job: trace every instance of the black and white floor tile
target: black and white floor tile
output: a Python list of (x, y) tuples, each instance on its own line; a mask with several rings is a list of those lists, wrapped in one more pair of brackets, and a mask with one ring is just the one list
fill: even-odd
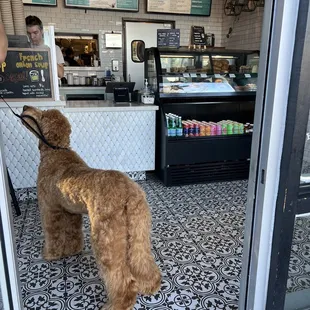
[[(238, 309), (242, 250), (246, 203), (247, 181), (226, 182), (183, 186), (167, 188), (151, 174), (147, 180), (139, 182), (147, 194), (153, 217), (152, 240), (154, 256), (161, 269), (163, 277), (160, 291), (155, 296), (139, 296), (134, 310), (150, 309), (154, 310), (177, 309), (188, 310), (195, 309), (199, 310)], [(85, 215), (84, 223), (85, 246), (82, 254), (54, 262), (45, 262), (41, 255), (43, 240), (35, 189), (18, 192), (21, 203), (22, 216), (14, 218), (21, 283), (25, 310), (97, 310), (107, 301), (104, 285), (99, 278), (90, 243), (88, 219)], [(296, 260), (292, 263), (290, 273), (293, 279), (288, 285), (297, 291), (305, 282), (310, 286), (310, 278), (302, 278), (304, 270), (309, 273), (310, 264), (303, 266), (303, 260), (310, 257), (309, 222), (301, 219), (295, 234), (298, 241), (294, 243)]]

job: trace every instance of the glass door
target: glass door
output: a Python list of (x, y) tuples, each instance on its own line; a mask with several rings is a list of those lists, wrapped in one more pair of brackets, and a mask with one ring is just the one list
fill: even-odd
[(310, 120), (308, 115), (307, 129), (306, 130), (303, 156), (301, 166), (300, 181), (297, 201), (296, 206), (296, 211), (292, 241), (290, 249), (290, 255), (288, 268), (287, 281), (285, 300), (285, 310), (302, 309), (310, 309)]
[[(266, 293), (267, 298), (265, 309), (305, 310), (310, 308), (310, 129), (309, 115), (310, 103), (310, 90), (309, 86), (310, 68), (310, 18), (309, 1), (301, 0), (293, 3), (296, 7), (299, 2), (295, 36), (295, 40), (290, 42), (293, 46), (293, 59), (288, 87), (289, 91), (285, 117), (283, 142), (279, 154), (279, 171), (276, 181), (278, 185), (275, 194), (275, 204), (268, 206), (272, 211), (268, 220), (272, 224), (269, 233), (271, 243), (261, 248), (259, 253), (256, 253), (259, 259), (265, 251), (269, 258), (267, 264), (263, 268), (268, 276), (267, 286)], [(271, 123), (271, 130), (277, 122), (283, 121), (275, 118)], [(263, 211), (268, 212), (266, 205)], [(264, 229), (260, 231), (261, 236)]]
[(10, 199), (8, 187), (8, 183), (5, 163), (4, 158), (2, 134), (1, 125), (0, 128), (0, 200), (0, 310), (22, 310), (22, 301), (20, 289), (20, 285), (18, 268), (13, 225)]
[[(309, 86), (310, 64), (308, 57), (310, 53), (310, 43), (308, 29), (309, 0), (284, 1), (266, 1), (259, 70), (259, 80), (256, 104), (260, 108), (255, 110), (250, 176), (248, 190), (248, 201), (245, 234), (244, 251), (240, 299), (239, 309), (252, 309), (281, 310), (288, 306), (291, 292), (298, 289), (306, 298), (306, 290), (310, 285), (308, 281), (309, 270), (309, 218), (304, 212), (310, 212), (309, 202), (302, 210), (301, 202), (308, 195), (305, 191), (306, 168), (301, 172), (304, 145), (307, 138), (307, 126), (310, 103), (310, 90)], [(305, 304), (297, 306), (296, 300), (302, 300), (299, 295), (291, 304), (295, 307), (285, 309), (310, 309), (309, 292)], [(307, 149), (303, 161), (307, 161)], [(298, 213), (304, 213), (301, 218)]]

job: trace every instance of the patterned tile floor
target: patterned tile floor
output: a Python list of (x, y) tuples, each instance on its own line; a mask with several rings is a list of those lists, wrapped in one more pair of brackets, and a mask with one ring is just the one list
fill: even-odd
[[(138, 181), (146, 192), (153, 216), (152, 244), (155, 257), (162, 271), (163, 279), (160, 291), (155, 296), (139, 296), (134, 310), (150, 309), (155, 310), (175, 309), (194, 310), (238, 309), (239, 287), (246, 200), (247, 181), (226, 182), (183, 186), (167, 188), (153, 176), (148, 176), (148, 181)], [(24, 306), (24, 310), (63, 310), (97, 310), (105, 303), (107, 298), (103, 284), (98, 277), (98, 273), (91, 249), (89, 239), (89, 221), (85, 215), (84, 222), (85, 247), (82, 254), (54, 262), (47, 262), (42, 259), (41, 252), (43, 241), (35, 190), (18, 191), (21, 202), (22, 216), (14, 218), (14, 223)], [(310, 243), (309, 239), (310, 221), (299, 219), (295, 233), (296, 241), (293, 248), (293, 259), (290, 270), (291, 278), (289, 285), (289, 290), (298, 290), (305, 282), (310, 288), (310, 277), (309, 273), (310, 263), (306, 266), (303, 261), (310, 257), (309, 252)]]

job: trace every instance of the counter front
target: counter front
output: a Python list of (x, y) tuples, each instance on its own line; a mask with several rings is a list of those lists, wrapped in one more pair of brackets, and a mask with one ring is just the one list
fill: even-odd
[[(68, 118), (72, 127), (71, 142), (72, 149), (80, 155), (90, 167), (102, 169), (113, 169), (125, 172), (134, 180), (141, 180), (146, 178), (146, 171), (155, 170), (155, 116), (158, 106), (129, 103), (115, 104), (111, 101), (92, 101), (68, 101), (61, 106), (53, 102), (47, 102), (44, 107), (40, 106), (41, 109), (57, 108)], [(38, 140), (23, 127), (18, 119), (14, 116), (10, 110), (2, 105), (0, 109), (0, 114), (6, 159), (6, 163), (13, 183), (14, 188), (24, 188), (35, 187), (39, 162)], [(22, 110), (22, 103), (12, 103), (15, 112), (20, 114)], [(35, 104), (26, 104), (36, 106)]]

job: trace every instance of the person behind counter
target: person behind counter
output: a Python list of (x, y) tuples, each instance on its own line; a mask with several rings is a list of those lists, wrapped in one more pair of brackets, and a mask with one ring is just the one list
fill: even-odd
[(3, 23), (0, 22), (0, 64), (1, 64), (5, 61), (7, 53), (8, 43), (7, 37), (5, 31)]
[[(27, 34), (30, 38), (32, 47), (34, 48), (47, 47), (44, 43), (43, 36), (43, 24), (41, 20), (36, 16), (30, 16), (27, 16), (25, 20), (26, 20)], [(64, 76), (64, 59), (61, 51), (59, 47), (59, 46), (56, 45), (56, 53), (57, 67), (58, 77), (61, 78)]]
[(65, 54), (66, 56), (64, 57), (65, 63), (66, 65), (71, 66), (80, 66), (80, 65), (74, 58), (74, 54), (73, 49), (69, 47), (65, 50)]

